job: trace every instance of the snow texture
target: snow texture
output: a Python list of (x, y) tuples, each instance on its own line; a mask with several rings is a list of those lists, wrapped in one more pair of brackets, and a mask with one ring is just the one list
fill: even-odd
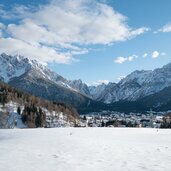
[[(20, 116), (17, 112), (17, 107), (20, 106), (21, 108), (21, 110), (23, 110), (23, 106), (21, 106), (18, 104), (11, 101), (12, 102), (7, 103), (4, 107), (0, 104), (0, 111), (2, 111), (2, 113), (0, 113), (0, 123), (0, 128), (27, 128), (27, 126), (22, 122), (21, 115)], [(1, 116), (2, 115), (4, 115), (4, 117)]]
[(112, 128), (60, 128), (56, 129), (22, 129), (0, 130), (0, 170), (3, 171), (91, 171), (145, 171), (170, 171), (171, 165), (171, 130), (142, 129)]
[(28, 69), (28, 65), (25, 64), (26, 60), (23, 57), (19, 56), (14, 56), (14, 57), (6, 55), (7, 54), (1, 54), (0, 57), (0, 80), (5, 81), (3, 82), (8, 82), (13, 78), (18, 77), (25, 73)]

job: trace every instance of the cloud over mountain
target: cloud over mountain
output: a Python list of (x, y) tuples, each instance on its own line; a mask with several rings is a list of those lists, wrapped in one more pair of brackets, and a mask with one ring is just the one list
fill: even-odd
[[(88, 53), (89, 49), (85, 47), (89, 45), (97, 45), (95, 44), (107, 45), (115, 42), (128, 40), (146, 32), (149, 28), (144, 27), (133, 29), (127, 24), (127, 17), (116, 11), (107, 4), (91, 0), (53, 0), (48, 4), (39, 6), (38, 8), (22, 6), (15, 6), (10, 12), (0, 9), (1, 17), (8, 19), (16, 17), (17, 22), (6, 25), (6, 36), (0, 39), (0, 52), (5, 52), (10, 54), (14, 54), (18, 53), (33, 58), (35, 58), (44, 62), (54, 61), (58, 63), (68, 63), (73, 60), (73, 56), (81, 54)], [(2, 31), (0, 31), (0, 35), (2, 36)]]

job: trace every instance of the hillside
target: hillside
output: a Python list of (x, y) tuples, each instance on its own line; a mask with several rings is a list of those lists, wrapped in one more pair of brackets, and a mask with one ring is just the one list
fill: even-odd
[[(0, 82), (0, 104), (2, 104), (2, 108), (1, 113), (2, 111), (1, 118), (1, 122), (2, 120), (2, 116), (8, 118), (11, 114), (7, 108), (8, 105), (9, 107), (9, 103), (10, 103), (14, 104), (10, 107), (18, 106), (17, 107), (18, 114), (20, 114), (23, 121), (28, 127), (46, 127), (47, 125), (47, 117), (51, 118), (53, 120), (57, 120), (61, 118), (62, 117), (64, 121), (69, 123), (70, 122), (74, 124), (79, 119), (79, 115), (75, 109), (62, 103), (59, 103), (45, 100), (23, 92), (11, 87), (8, 85), (4, 83)], [(55, 124), (55, 121), (51, 121)], [(13, 110), (12, 113), (14, 112)]]

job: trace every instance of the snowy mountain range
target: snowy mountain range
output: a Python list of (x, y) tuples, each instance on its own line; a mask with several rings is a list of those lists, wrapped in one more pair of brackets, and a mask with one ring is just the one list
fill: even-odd
[(40, 97), (45, 98), (49, 100), (62, 102), (70, 104), (76, 107), (85, 107), (89, 106), (93, 103), (100, 102), (108, 104), (116, 103), (121, 101), (134, 102), (139, 100), (153, 95), (162, 91), (171, 86), (171, 63), (160, 68), (154, 70), (144, 71), (135, 71), (130, 74), (126, 77), (122, 79), (119, 83), (113, 83), (103, 84), (96, 86), (89, 86), (80, 80), (68, 80), (54, 72), (45, 66), (34, 60), (31, 60), (22, 56), (16, 55), (17, 56), (12, 56), (5, 54), (0, 54), (0, 80), (5, 82), (13, 86)]
[(118, 84), (110, 83), (105, 87), (104, 91), (101, 92), (98, 97), (97, 100), (102, 101), (106, 103), (112, 103), (123, 100), (126, 101), (134, 101), (159, 92), (170, 86), (171, 86), (171, 63), (167, 64), (169, 65), (166, 65), (161, 68), (156, 69), (152, 71), (143, 71), (145, 70), (139, 71), (135, 71), (133, 72), (125, 78), (121, 80)]
[(77, 87), (74, 87), (78, 90), (88, 95), (95, 100), (103, 102), (108, 104), (117, 102), (122, 101), (136, 101), (145, 97), (158, 93), (168, 87), (171, 86), (171, 63), (170, 63), (160, 68), (153, 70), (146, 71), (142, 70), (143, 71), (135, 71), (130, 74), (126, 77), (122, 79), (119, 83), (113, 83), (111, 82), (106, 85), (107, 84), (103, 84), (96, 86), (87, 86), (83, 83), (80, 81), (77, 82)]

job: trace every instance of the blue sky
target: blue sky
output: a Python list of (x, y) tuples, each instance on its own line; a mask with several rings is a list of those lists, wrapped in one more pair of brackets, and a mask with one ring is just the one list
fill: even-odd
[(37, 1), (29, 0), (0, 0), (0, 53), (5, 52), (9, 54), (19, 54), (27, 56), (31, 58), (47, 64), (52, 69), (68, 79), (77, 79), (81, 78), (85, 83), (93, 84), (110, 81), (115, 82), (127, 75), (135, 70), (151, 70), (171, 62), (171, 13), (170, 9), (171, 5), (171, 0), (144, 0), (139, 2), (136, 0), (101, 0), (97, 1), (93, 0), (41, 0)]

